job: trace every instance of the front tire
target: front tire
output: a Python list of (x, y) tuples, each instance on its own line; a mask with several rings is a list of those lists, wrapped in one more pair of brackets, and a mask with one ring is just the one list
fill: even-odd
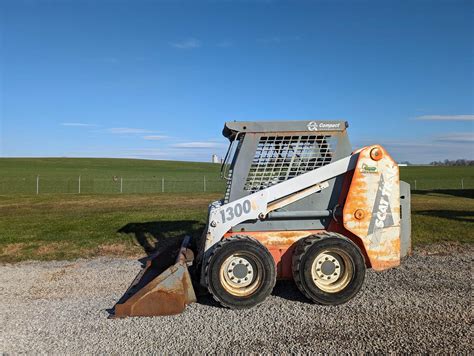
[(212, 252), (207, 260), (205, 272), (205, 281), (209, 292), (213, 295), (214, 299), (224, 306), (233, 309), (241, 309), (253, 307), (263, 302), (272, 291), (276, 281), (276, 269), (274, 260), (267, 248), (257, 241), (247, 236), (238, 235), (225, 239), (215, 245)]
[(293, 275), (295, 282), (302, 293), (309, 299), (318, 304), (331, 305), (343, 304), (353, 298), (360, 290), (364, 282), (366, 269), (364, 257), (357, 245), (343, 235), (332, 233), (322, 233), (316, 235), (312, 235), (300, 240), (293, 256)]

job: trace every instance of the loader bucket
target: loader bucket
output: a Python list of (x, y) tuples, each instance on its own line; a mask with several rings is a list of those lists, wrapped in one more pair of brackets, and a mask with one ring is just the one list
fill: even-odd
[(196, 301), (196, 298), (191, 279), (187, 266), (193, 262), (193, 252), (188, 248), (190, 241), (190, 237), (186, 235), (176, 255), (176, 249), (167, 249), (149, 257), (144, 268), (136, 277), (130, 286), (122, 297), (117, 303), (114, 308), (115, 313), (110, 317), (119, 318), (133, 316), (157, 316), (179, 314), (185, 309), (186, 305)]

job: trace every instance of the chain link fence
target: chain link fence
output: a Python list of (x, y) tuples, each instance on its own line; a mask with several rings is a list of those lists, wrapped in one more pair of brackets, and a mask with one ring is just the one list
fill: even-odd
[(474, 189), (474, 177), (465, 177), (467, 178), (444, 179), (423, 179), (403, 180), (411, 185), (411, 190), (441, 190), (464, 189)]
[(148, 193), (183, 192), (224, 192), (225, 186), (225, 181), (218, 179), (209, 179), (205, 177), (199, 180), (195, 179), (191, 180), (164, 178), (155, 179), (147, 178), (131, 178), (115, 177), (114, 179), (106, 178), (77, 177), (65, 178), (43, 177), (37, 176), (38, 177), (18, 178), (0, 178), (0, 194), (91, 194), (119, 194)]
[[(106, 178), (78, 177), (60, 178), (35, 176), (37, 177), (17, 178), (0, 178), (0, 194), (4, 195), (9, 194), (86, 194), (120, 194), (145, 193), (190, 192), (207, 192), (224, 193), (225, 189), (225, 181), (220, 179), (209, 179), (205, 177), (198, 179), (148, 178), (126, 178), (122, 177)], [(411, 185), (411, 190), (474, 189), (474, 177), (466, 177), (468, 178), (445, 179), (430, 179), (404, 180)]]

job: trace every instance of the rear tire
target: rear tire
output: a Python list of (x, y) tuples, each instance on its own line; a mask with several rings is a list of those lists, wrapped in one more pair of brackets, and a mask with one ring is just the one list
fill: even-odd
[(205, 281), (208, 289), (216, 301), (226, 307), (233, 309), (241, 309), (253, 307), (264, 301), (268, 295), (270, 295), (274, 287), (276, 280), (276, 267), (272, 256), (266, 247), (257, 241), (247, 236), (238, 235), (223, 240), (215, 245), (212, 252), (207, 260), (205, 272)]
[(293, 263), (292, 267), (294, 280), (301, 292), (309, 299), (318, 304), (331, 305), (343, 304), (353, 298), (360, 290), (364, 282), (366, 269), (364, 257), (357, 245), (343, 235), (334, 233), (323, 233), (312, 235), (300, 240), (293, 256)]

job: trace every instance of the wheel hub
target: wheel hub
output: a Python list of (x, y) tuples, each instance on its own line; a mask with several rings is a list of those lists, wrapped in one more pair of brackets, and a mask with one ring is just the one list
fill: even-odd
[(330, 261), (324, 261), (321, 266), (321, 270), (323, 274), (327, 275), (331, 275), (335, 272), (336, 268), (336, 266), (334, 262)]
[(254, 276), (254, 269), (251, 263), (246, 258), (242, 257), (235, 256), (227, 260), (224, 266), (225, 272), (225, 276), (228, 283), (234, 287), (245, 287), (251, 284)]
[(338, 280), (341, 274), (341, 263), (339, 259), (331, 254), (324, 252), (317, 256), (314, 262), (313, 275), (313, 280), (325, 283), (332, 283)]

